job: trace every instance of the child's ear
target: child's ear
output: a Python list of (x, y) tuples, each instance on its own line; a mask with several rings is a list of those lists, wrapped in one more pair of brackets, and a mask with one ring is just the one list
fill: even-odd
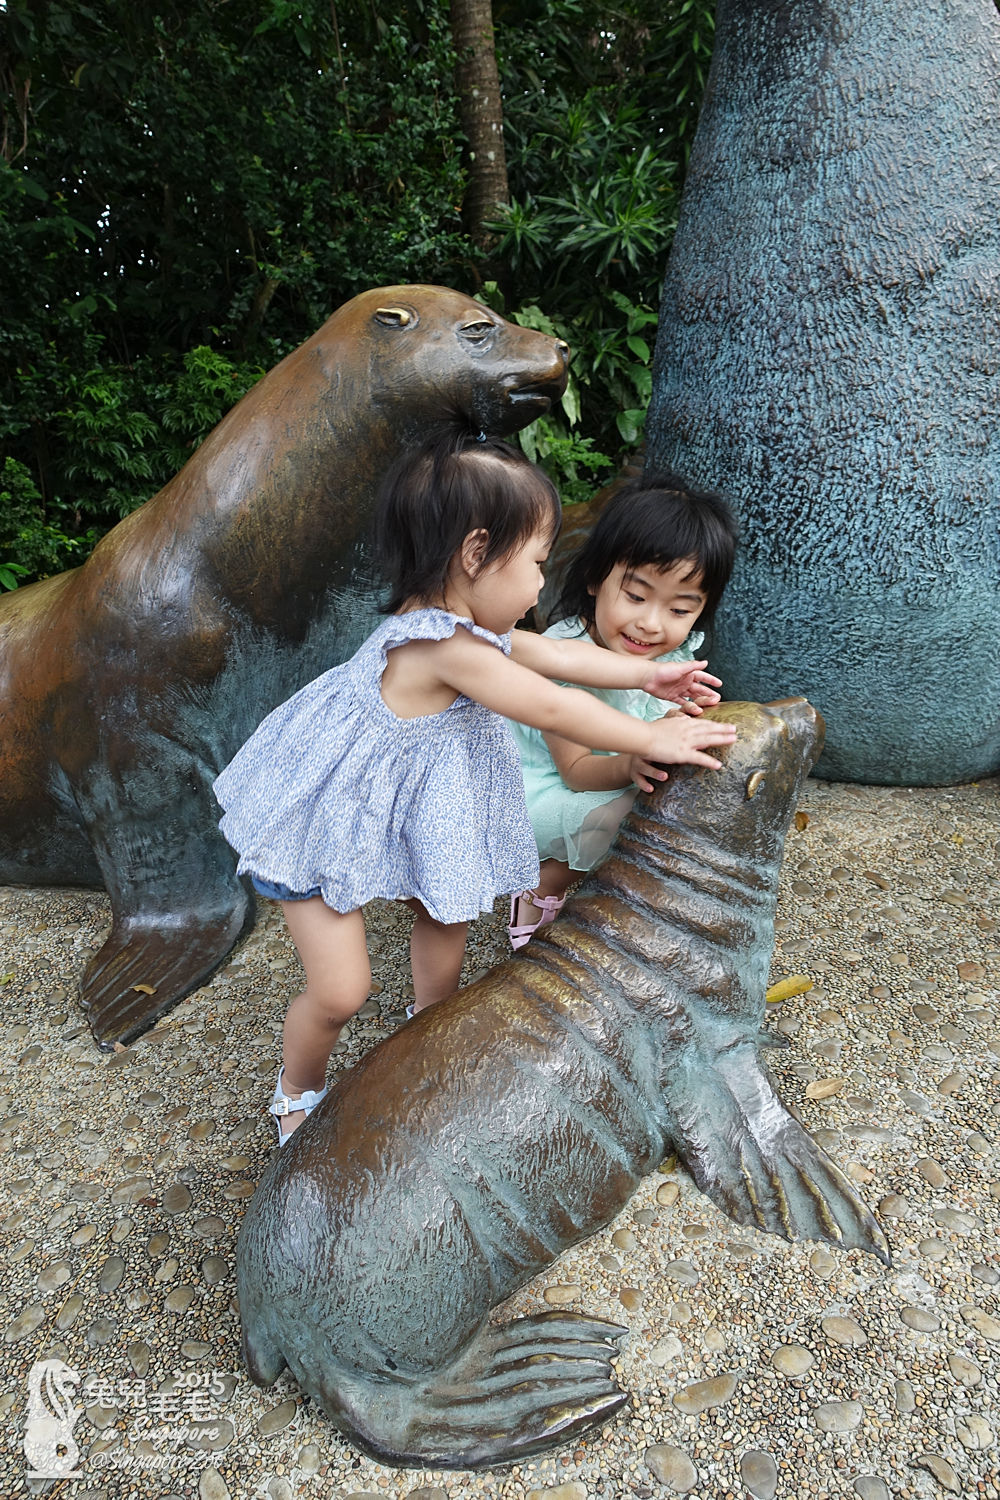
[(461, 566), (470, 578), (475, 578), (481, 569), (488, 545), (489, 535), (486, 529), (480, 528), (470, 532), (465, 536), (460, 550)]

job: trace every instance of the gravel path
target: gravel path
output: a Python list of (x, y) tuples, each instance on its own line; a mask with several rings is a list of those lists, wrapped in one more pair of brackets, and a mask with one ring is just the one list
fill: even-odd
[[(805, 973), (814, 988), (770, 1008), (771, 1024), (790, 1044), (768, 1056), (784, 1097), (877, 1209), (894, 1251), (892, 1270), (857, 1252), (842, 1256), (811, 1243), (788, 1244), (732, 1224), (671, 1164), (646, 1181), (617, 1221), (525, 1287), (503, 1310), (516, 1315), (553, 1305), (580, 1308), (628, 1325), (618, 1372), (633, 1401), (611, 1425), (574, 1448), (496, 1473), (392, 1471), (355, 1453), (284, 1376), (269, 1392), (254, 1388), (241, 1368), (232, 1258), (239, 1220), (272, 1145), (267, 1116), (285, 1005), (298, 986), (298, 962), (273, 908), (216, 977), (129, 1049), (109, 1056), (95, 1050), (73, 994), (76, 974), (107, 928), (108, 904), (100, 894), (0, 888), (0, 1123), (3, 1286), (0, 1495), (45, 1494), (77, 1500), (132, 1496), (238, 1500), (379, 1496), (389, 1500), (589, 1500), (689, 1494), (711, 1500), (781, 1497), (1000, 1497), (1000, 781), (911, 791), (809, 782), (786, 851), (772, 980)], [(23, 1448), (29, 1368), (44, 1358), (64, 1359), (83, 1381), (76, 1479), (29, 1480)], [(405, 916), (378, 902), (370, 909), (376, 988), (333, 1062), (345, 1067), (402, 1020), (408, 991)], [(467, 977), (505, 956), (500, 912), (473, 931)]]

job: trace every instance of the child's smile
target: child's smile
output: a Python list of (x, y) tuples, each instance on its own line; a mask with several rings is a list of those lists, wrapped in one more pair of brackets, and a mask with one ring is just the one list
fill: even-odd
[(626, 564), (620, 562), (593, 592), (595, 600), (595, 618), (590, 633), (596, 643), (616, 653), (653, 659), (675, 650), (693, 629), (706, 603), (700, 577), (689, 561), (683, 559), (665, 570), (644, 564), (630, 570)]

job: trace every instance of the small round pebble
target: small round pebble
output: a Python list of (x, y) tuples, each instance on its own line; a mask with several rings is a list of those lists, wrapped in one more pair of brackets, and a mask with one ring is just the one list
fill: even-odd
[(941, 1455), (933, 1453), (923, 1453), (914, 1460), (913, 1467), (924, 1469), (931, 1474), (938, 1483), (949, 1493), (960, 1494), (963, 1488), (951, 1463)]
[(890, 1492), (884, 1481), (873, 1475), (861, 1475), (854, 1481), (854, 1489), (860, 1500), (891, 1500)]
[(779, 1346), (772, 1355), (771, 1362), (774, 1368), (783, 1374), (791, 1376), (798, 1376), (807, 1372), (814, 1363), (814, 1357), (806, 1347), (799, 1344)]
[(295, 1400), (289, 1399), (270, 1409), (257, 1421), (256, 1430), (262, 1436), (271, 1436), (283, 1430), (293, 1419), (297, 1410), (297, 1404)]
[(813, 1419), (821, 1431), (833, 1433), (844, 1433), (852, 1431), (861, 1423), (864, 1414), (863, 1407), (859, 1402), (849, 1400), (822, 1403), (813, 1412)]
[(957, 1382), (966, 1388), (972, 1388), (979, 1384), (982, 1379), (982, 1373), (979, 1367), (974, 1361), (952, 1351), (948, 1356), (948, 1363), (950, 1371)]
[(769, 1453), (758, 1450), (751, 1450), (744, 1454), (740, 1462), (740, 1473), (744, 1485), (757, 1500), (771, 1500), (776, 1493), (778, 1474), (776, 1462)]
[(120, 1285), (125, 1275), (125, 1260), (120, 1256), (114, 1255), (107, 1258), (101, 1269), (99, 1280), (99, 1287), (102, 1292), (109, 1293), (116, 1291)]
[(738, 1380), (737, 1373), (728, 1372), (692, 1384), (674, 1394), (673, 1403), (678, 1409), (687, 1415), (693, 1415), (722, 1405), (730, 1400), (736, 1391)]
[(231, 1500), (230, 1491), (218, 1470), (212, 1466), (202, 1471), (199, 1481), (198, 1490), (199, 1500)]
[(901, 1321), (909, 1328), (918, 1332), (933, 1332), (940, 1328), (940, 1319), (933, 1313), (927, 1309), (915, 1306), (905, 1306), (900, 1313)]
[(45, 1318), (45, 1312), (41, 1304), (36, 1303), (25, 1307), (5, 1330), (4, 1335), (4, 1343), (12, 1343), (29, 1336), (38, 1328)]
[(577, 1300), (581, 1294), (581, 1288), (579, 1284), (556, 1284), (545, 1288), (543, 1295), (544, 1300), (548, 1305), (559, 1306), (569, 1304)]
[(698, 1472), (693, 1462), (684, 1450), (667, 1444), (658, 1444), (647, 1448), (644, 1455), (647, 1466), (658, 1482), (665, 1485), (676, 1493), (684, 1494), (694, 1489), (698, 1482)]
[(973, 1304), (967, 1304), (960, 1308), (961, 1315), (968, 1325), (983, 1338), (990, 1342), (1000, 1342), (1000, 1321), (985, 1310)]
[(987, 1421), (981, 1415), (973, 1414), (960, 1419), (956, 1425), (956, 1435), (964, 1447), (970, 1450), (984, 1450), (992, 1447), (995, 1441), (995, 1434)]
[(855, 1319), (845, 1316), (828, 1316), (821, 1321), (821, 1329), (833, 1342), (848, 1347), (861, 1348), (867, 1343), (867, 1335), (861, 1326)]
[(654, 1365), (662, 1367), (677, 1360), (683, 1352), (683, 1347), (679, 1339), (674, 1335), (668, 1335), (656, 1342), (649, 1351), (649, 1359)]
[(55, 1325), (58, 1330), (64, 1332), (69, 1330), (75, 1322), (84, 1306), (84, 1299), (80, 1294), (74, 1293), (69, 1296), (63, 1304), (58, 1313), (55, 1320)]

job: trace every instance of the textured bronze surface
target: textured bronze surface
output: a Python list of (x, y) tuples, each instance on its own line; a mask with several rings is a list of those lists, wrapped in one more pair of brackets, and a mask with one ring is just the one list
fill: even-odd
[(84, 566), (0, 599), (0, 882), (38, 885), (105, 885), (112, 899), (113, 931), (83, 975), (83, 1004), (101, 1046), (132, 1039), (212, 972), (253, 917), (252, 898), (235, 876), (235, 858), (218, 831), (212, 780), (268, 711), (312, 677), (349, 655), (375, 622), (375, 590), (366, 553), (366, 535), (377, 481), (399, 450), (444, 420), (499, 434), (514, 432), (548, 409), (565, 387), (568, 350), (550, 337), (506, 323), (479, 303), (442, 287), (413, 286), (373, 289), (341, 307), (313, 337), (276, 367), (230, 412), (167, 487), (105, 536)]
[(573, 1313), (545, 1314), (497, 1328), (486, 1323), (488, 1311), (572, 1245), (612, 1220), (636, 1186), (673, 1148), (707, 1194), (735, 1219), (786, 1236), (814, 1237), (888, 1257), (885, 1238), (847, 1179), (784, 1109), (759, 1058), (780, 859), (802, 784), (821, 747), (823, 722), (801, 698), (772, 705), (725, 704), (710, 713), (738, 725), (738, 741), (720, 752), (722, 772), (681, 767), (628, 818), (610, 857), (529, 948), (387, 1038), (341, 1081), (270, 1165), (251, 1203), (237, 1246), (237, 1268), (245, 1357), (254, 1379), (270, 1384), (285, 1366), (351, 1440), (386, 1463), (463, 1468), (514, 1461), (601, 1422), (625, 1400), (609, 1367), (620, 1327)]

